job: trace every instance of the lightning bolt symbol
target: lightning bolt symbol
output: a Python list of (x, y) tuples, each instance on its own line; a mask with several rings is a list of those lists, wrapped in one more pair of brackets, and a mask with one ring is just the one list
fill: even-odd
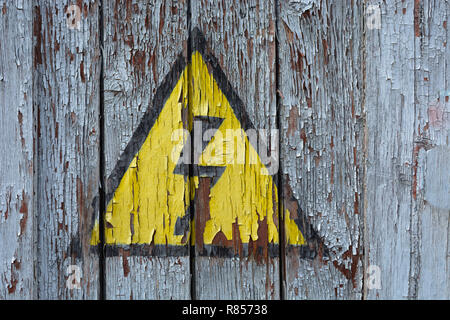
[[(191, 139), (184, 145), (178, 162), (173, 172), (174, 174), (183, 175), (186, 179), (189, 177), (207, 177), (211, 178), (211, 188), (214, 186), (223, 174), (227, 166), (206, 166), (198, 165), (198, 162), (202, 154), (211, 141), (217, 131), (223, 122), (223, 118), (204, 116), (195, 116), (193, 128), (191, 131), (190, 137), (194, 137), (194, 147), (192, 150)], [(177, 218), (175, 229), (175, 235), (183, 235), (189, 229), (190, 208), (187, 208), (185, 216)], [(203, 138), (207, 132), (210, 138), (206, 141)], [(194, 161), (190, 169), (192, 157)], [(198, 148), (200, 144), (202, 148)]]

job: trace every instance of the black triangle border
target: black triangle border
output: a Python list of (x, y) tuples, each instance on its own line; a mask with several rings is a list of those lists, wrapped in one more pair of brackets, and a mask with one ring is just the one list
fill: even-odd
[[(193, 52), (198, 51), (207, 65), (211, 67), (212, 74), (218, 86), (227, 99), (244, 131), (255, 128), (245, 109), (244, 105), (223, 71), (216, 57), (208, 50), (206, 40), (199, 28), (195, 26), (187, 40), (191, 46), (191, 55), (186, 59), (183, 52), (178, 55), (171, 69), (157, 89), (152, 104), (147, 110), (107, 180), (106, 187), (105, 204), (109, 203), (134, 157), (138, 153), (180, 77), (185, 68), (191, 61)], [(179, 246), (146, 244), (118, 245), (105, 244), (105, 255), (109, 257), (121, 255), (121, 251), (126, 250), (130, 256), (189, 256), (190, 240), (185, 245)], [(297, 214), (299, 218), (294, 220), (307, 241), (314, 244), (310, 246), (302, 246), (297, 248), (301, 258), (314, 259), (320, 251), (323, 256), (329, 256), (329, 251), (318, 234), (314, 229), (299, 205)], [(213, 245), (204, 245), (205, 249), (200, 255), (220, 257), (233, 257), (240, 255), (231, 248), (225, 248)], [(279, 257), (279, 244), (269, 244), (268, 253), (270, 257)], [(93, 202), (94, 213), (99, 212), (99, 197), (97, 196)], [(274, 178), (274, 182), (278, 189), (278, 181)], [(95, 214), (93, 214), (92, 226), (94, 226)], [(283, 199), (279, 199), (281, 206)], [(243, 249), (248, 252), (248, 247)]]

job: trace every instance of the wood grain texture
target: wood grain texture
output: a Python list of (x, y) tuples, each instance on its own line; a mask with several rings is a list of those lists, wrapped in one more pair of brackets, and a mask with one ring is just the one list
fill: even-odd
[[(362, 286), (362, 256), (363, 252), (362, 225), (362, 192), (363, 160), (362, 155), (364, 134), (362, 112), (362, 8), (358, 2), (325, 1), (280, 1), (277, 27), (279, 46), (279, 71), (281, 150), (280, 160), (283, 179), (283, 198), (286, 203), (292, 196), (299, 200), (299, 204), (331, 252), (329, 258), (319, 256), (312, 260), (302, 259), (297, 249), (286, 247), (285, 264), (285, 299), (360, 299)], [(285, 188), (289, 186), (293, 189), (292, 195)]]
[[(198, 27), (205, 36), (208, 49), (216, 58), (226, 77), (241, 100), (251, 121), (256, 129), (273, 129), (277, 127), (276, 116), (275, 37), (275, 6), (273, 1), (255, 1), (191, 1), (191, 28)], [(200, 299), (276, 299), (280, 298), (279, 281), (279, 257), (273, 257), (259, 263), (251, 257), (222, 258), (211, 256), (201, 256), (197, 254), (194, 260), (195, 298)]]
[[(449, 0), (352, 0), (269, 0), (224, 1), (129, 0), (100, 1), (0, 0), (0, 209), (0, 299), (99, 299), (102, 282), (107, 299), (432, 299), (450, 299), (449, 241), (450, 237), (450, 157)], [(98, 216), (99, 183), (108, 179), (147, 111), (152, 109), (157, 91), (181, 54), (183, 69), (194, 43), (187, 38), (198, 27), (205, 37), (207, 55), (214, 55), (256, 129), (280, 128), (280, 179), (275, 178), (285, 208), (295, 198), (328, 249), (329, 258), (320, 253), (314, 260), (304, 258), (299, 248), (282, 246), (282, 255), (268, 258), (208, 256), (197, 247), (191, 256), (136, 255), (137, 247), (122, 245), (104, 260), (105, 282), (100, 280), (99, 252), (90, 243), (93, 223)], [(211, 193), (211, 186), (200, 184), (193, 212), (206, 209)], [(81, 288), (68, 289), (69, 265), (81, 268)], [(67, 10), (73, 4), (81, 10), (78, 28)], [(100, 155), (105, 150), (105, 177), (100, 177)], [(376, 284), (372, 266), (380, 269), (380, 288)], [(104, 120), (104, 140), (100, 141), (101, 115)], [(375, 17), (368, 7), (379, 8), (380, 16)], [(104, 101), (100, 101), (100, 84), (103, 80)], [(194, 78), (182, 88), (199, 85)], [(115, 191), (106, 182), (106, 194)], [(207, 58), (208, 72), (214, 69)], [(104, 78), (99, 77), (103, 61)]]
[(35, 298), (33, 270), (34, 253), (33, 238), (33, 203), (34, 199), (33, 190), (33, 153), (34, 139), (32, 93), (32, 7), (30, 1), (2, 1), (0, 3), (0, 130), (1, 134), (0, 145), (0, 281), (0, 300), (11, 299), (30, 299)]
[[(97, 213), (92, 206), (92, 202), (98, 191), (99, 181), (99, 163), (98, 159), (99, 137), (99, 101), (100, 61), (98, 17), (99, 11), (98, 1), (77, 1), (80, 12), (79, 28), (70, 28), (67, 19), (67, 10), (72, 3), (68, 1), (41, 0), (34, 2), (34, 104), (37, 111), (37, 137), (38, 141), (36, 172), (37, 185), (36, 196), (36, 273), (37, 299), (95, 299), (99, 297), (98, 289), (99, 283), (98, 254), (90, 249), (90, 234), (93, 220)], [(70, 289), (67, 285), (70, 273), (69, 265), (79, 266), (81, 273), (81, 281), (79, 289)]]
[(449, 140), (450, 136), (450, 69), (449, 34), (447, 25), (450, 18), (450, 1), (424, 0), (415, 8), (420, 19), (415, 19), (420, 25), (420, 34), (415, 37), (416, 68), (414, 141), (413, 162), (413, 182), (412, 186), (413, 204), (413, 220), (416, 224), (412, 251), (415, 263), (411, 273), (414, 282), (410, 279), (410, 296), (419, 299), (450, 299), (450, 251), (449, 247), (450, 237), (450, 152)]
[(369, 299), (449, 299), (448, 243), (449, 235), (449, 155), (448, 136), (449, 132), (448, 117), (448, 42), (447, 24), (450, 5), (448, 1), (426, 1), (406, 2), (395, 1), (391, 3), (380, 3), (382, 18), (381, 29), (367, 31), (366, 45), (367, 53), (367, 69), (366, 102), (368, 137), (366, 192), (366, 235), (367, 265), (378, 265), (381, 271), (381, 289), (375, 290), (366, 287), (365, 294)]
[(367, 116), (367, 173), (365, 181), (366, 193), (365, 213), (366, 225), (365, 245), (366, 249), (366, 266), (375, 265), (381, 269), (381, 290), (365, 288), (367, 299), (380, 298), (401, 299), (412, 298), (410, 281), (414, 276), (411, 267), (415, 267), (414, 254), (414, 238), (417, 234), (415, 218), (412, 210), (413, 160), (415, 112), (415, 66), (414, 39), (415, 35), (414, 18), (414, 2), (394, 2), (375, 4), (380, 6), (383, 19), (380, 29), (368, 30), (366, 38), (366, 97), (365, 108)]
[[(104, 16), (105, 36), (104, 40), (105, 72), (105, 151), (106, 165), (105, 172), (106, 178), (111, 174), (117, 161), (125, 149), (143, 116), (152, 105), (156, 91), (174, 64), (179, 54), (186, 54), (187, 26), (187, 4), (183, 1), (118, 1), (104, 1)], [(189, 256), (173, 257), (130, 256), (129, 246), (120, 251), (120, 256), (106, 257), (106, 299), (188, 299), (190, 295), (190, 279)]]

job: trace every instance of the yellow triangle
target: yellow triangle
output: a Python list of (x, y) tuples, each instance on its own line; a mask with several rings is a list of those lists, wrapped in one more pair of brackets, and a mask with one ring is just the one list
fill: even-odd
[[(106, 209), (105, 220), (105, 241), (107, 245), (147, 244), (180, 246), (186, 244), (190, 235), (176, 235), (175, 226), (178, 219), (184, 217), (200, 181), (198, 177), (187, 178), (174, 172), (187, 136), (179, 133), (183, 130), (182, 113), (186, 114), (187, 102), (189, 95), (189, 129), (192, 129), (194, 117), (209, 117), (222, 118), (223, 122), (201, 154), (198, 165), (205, 166), (224, 167), (223, 174), (210, 189), (210, 220), (206, 222), (203, 237), (203, 244), (211, 244), (218, 233), (222, 232), (229, 241), (233, 238), (233, 224), (237, 222), (242, 244), (258, 240), (259, 222), (266, 220), (268, 243), (279, 244), (278, 223), (278, 191), (273, 179), (249, 140), (225, 95), (221, 91), (199, 52), (195, 52), (192, 56), (191, 62), (185, 69), (166, 102), (143, 144), (128, 168)], [(290, 214), (286, 209), (285, 220), (286, 242), (292, 245), (305, 245), (305, 239), (294, 221), (290, 219)], [(99, 229), (97, 221), (92, 234), (91, 245), (99, 244)], [(193, 79), (188, 86), (188, 75)]]

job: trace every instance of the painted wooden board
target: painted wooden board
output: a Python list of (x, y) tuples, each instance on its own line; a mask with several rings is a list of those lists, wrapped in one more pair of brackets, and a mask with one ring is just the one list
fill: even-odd
[(324, 241), (329, 253), (329, 257), (322, 253), (313, 258), (306, 258), (300, 249), (288, 244), (285, 251), (284, 290), (286, 299), (360, 299), (362, 286), (363, 223), (362, 210), (363, 197), (362, 193), (363, 161), (362, 157), (364, 137), (362, 110), (362, 35), (362, 8), (358, 2), (338, 1), (280, 1), (277, 27), (279, 46), (279, 76), (281, 148), (280, 162), (283, 180), (283, 202), (286, 207), (292, 207), (292, 199), (298, 199), (300, 207)]
[(410, 282), (410, 295), (418, 299), (450, 299), (450, 257), (449, 253), (450, 229), (450, 149), (449, 141), (450, 135), (450, 69), (449, 34), (447, 25), (450, 18), (450, 5), (449, 1), (427, 0), (416, 6), (415, 31), (416, 77), (415, 111), (412, 194), (413, 198), (413, 220), (416, 225), (413, 229), (414, 234), (413, 247), (414, 266), (411, 271), (414, 280)]
[(34, 213), (33, 206), (34, 199), (33, 190), (33, 150), (34, 144), (32, 74), (33, 60), (32, 49), (32, 9), (31, 2), (27, 1), (16, 3), (11, 1), (1, 0), (0, 5), (0, 130), (2, 134), (0, 141), (0, 291), (0, 300), (11, 299), (30, 299), (35, 298), (33, 270), (34, 253), (33, 236)]
[(448, 37), (447, 24), (450, 6), (449, 1), (426, 1), (404, 2), (397, 1), (386, 3), (373, 2), (381, 11), (381, 29), (368, 30), (366, 39), (367, 61), (366, 105), (368, 138), (366, 190), (366, 264), (379, 267), (380, 274), (379, 289), (371, 288), (369, 283), (364, 290), (368, 299), (449, 299), (448, 245), (449, 233), (449, 173), (448, 118)]
[(99, 15), (98, 2), (86, 0), (77, 2), (77, 6), (73, 6), (71, 1), (34, 0), (34, 69), (33, 73), (34, 85), (34, 107), (37, 113), (36, 125), (37, 130), (36, 166), (35, 170), (36, 184), (36, 206), (35, 233), (36, 248), (35, 257), (36, 297), (40, 299), (97, 299), (99, 295), (99, 257), (95, 248), (90, 248), (90, 231), (97, 212), (92, 204), (99, 187), (99, 114), (100, 54), (98, 21)]
[[(156, 121), (160, 110), (165, 108), (171, 91), (181, 75), (181, 65), (185, 64), (187, 48), (187, 3), (178, 1), (104, 1), (104, 54), (105, 72), (104, 85), (105, 149), (106, 209), (106, 231), (105, 290), (107, 299), (190, 299), (190, 269), (187, 233), (184, 246), (177, 249), (160, 243), (166, 226), (156, 224), (160, 222), (171, 228), (176, 222), (162, 212), (170, 211), (173, 205), (169, 203), (175, 194), (166, 179), (170, 170), (163, 168), (159, 175), (152, 176), (153, 168), (161, 169), (154, 157), (161, 156), (161, 151), (146, 156), (144, 140), (149, 131), (165, 121)], [(133, 190), (131, 207), (125, 207), (127, 196), (116, 191), (111, 211), (109, 206), (120, 181), (121, 188)], [(151, 143), (153, 151), (165, 147), (170, 138), (162, 140), (156, 134)], [(135, 155), (136, 166), (127, 170), (133, 178), (134, 183), (122, 178), (120, 167), (127, 169)], [(183, 202), (187, 192), (181, 188), (177, 194), (179, 202)], [(118, 217), (126, 213), (125, 226), (121, 229)], [(160, 204), (159, 210), (149, 210), (148, 204)], [(181, 117), (185, 107), (176, 112), (172, 118)], [(127, 239), (119, 238), (119, 229), (127, 233)], [(187, 101), (182, 92), (178, 92), (177, 100)], [(154, 221), (151, 215), (152, 211), (162, 213)], [(146, 172), (155, 179), (146, 179)], [(185, 125), (185, 120), (180, 120), (181, 126)]]
[[(449, 245), (450, 229), (449, 161), (450, 103), (448, 32), (449, 0), (385, 1), (305, 0), (249, 1), (93, 1), (10, 1), (0, 0), (0, 273), (0, 299), (378, 299), (450, 299)], [(280, 136), (259, 146), (246, 129), (278, 129)], [(239, 161), (240, 147), (244, 147), (245, 163), (215, 163), (219, 154), (232, 156), (231, 161)], [(227, 129), (239, 129), (236, 154), (226, 134)], [(280, 146), (280, 156), (266, 163), (266, 154)], [(105, 230), (100, 238), (99, 213), (103, 209)], [(209, 129), (209, 138), (196, 144), (197, 133), (204, 134)], [(106, 259), (101, 261), (97, 245), (103, 242)]]
[[(204, 35), (204, 51), (198, 49), (203, 46), (199, 38), (193, 39), (191, 46), (192, 53), (200, 52), (201, 58), (193, 58), (191, 95), (190, 101), (193, 105), (193, 116), (196, 116), (197, 99), (203, 99), (199, 105), (207, 105), (209, 118), (215, 111), (219, 113), (225, 110), (233, 110), (241, 127), (245, 130), (251, 122), (254, 129), (275, 129), (277, 125), (276, 109), (275, 44), (275, 7), (273, 1), (251, 1), (241, 2), (219, 1), (191, 1), (191, 32), (197, 29)], [(242, 169), (239, 183), (234, 184), (228, 165), (224, 172), (212, 178), (199, 178), (194, 211), (195, 241), (194, 272), (195, 299), (276, 299), (280, 298), (279, 265), (279, 253), (269, 240), (271, 232), (278, 233), (278, 203), (274, 200), (274, 206), (269, 210), (258, 213), (259, 219), (252, 219), (247, 216), (254, 209), (239, 209), (259, 202), (258, 197), (268, 191), (256, 175), (254, 181), (263, 188), (257, 192), (243, 192), (240, 200), (236, 202), (230, 198), (227, 206), (218, 204), (230, 191), (240, 195), (240, 188), (252, 189), (245, 177), (248, 169)], [(250, 231), (245, 224), (250, 221), (257, 223), (253, 232), (258, 232), (258, 236), (252, 234), (248, 239)], [(278, 194), (270, 192), (265, 199), (274, 199)], [(223, 182), (231, 182), (219, 195)], [(213, 96), (208, 96), (208, 90), (218, 90)], [(226, 115), (221, 131), (227, 127)], [(244, 111), (238, 112), (237, 104)], [(226, 220), (235, 217), (235, 221)], [(202, 83), (201, 77), (207, 79)], [(277, 159), (273, 165), (278, 166)], [(267, 216), (259, 215), (267, 212)]]

